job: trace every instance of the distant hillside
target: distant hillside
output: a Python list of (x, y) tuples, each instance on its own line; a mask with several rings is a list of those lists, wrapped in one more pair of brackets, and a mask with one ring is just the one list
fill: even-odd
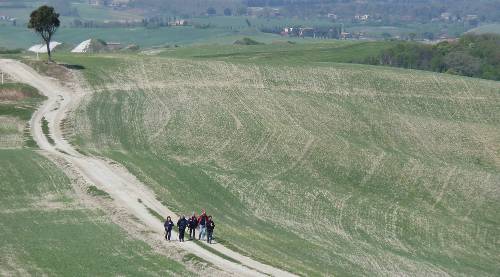
[(500, 24), (486, 24), (488, 25), (483, 25), (479, 27), (472, 29), (469, 31), (467, 32), (471, 33), (482, 34), (489, 33), (500, 34)]

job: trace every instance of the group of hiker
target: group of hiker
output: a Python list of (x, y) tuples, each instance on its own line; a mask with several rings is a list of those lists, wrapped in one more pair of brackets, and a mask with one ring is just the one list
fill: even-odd
[[(209, 217), (203, 209), (201, 214), (198, 218), (194, 212), (193, 212), (192, 216), (187, 219), (184, 215), (180, 216), (179, 220), (177, 221), (178, 233), (180, 242), (184, 242), (186, 227), (189, 231), (189, 239), (192, 240), (196, 239), (196, 229), (199, 228), (199, 233), (198, 240), (206, 239), (208, 243), (212, 243), (213, 235), (215, 224), (213, 220), (211, 214)], [(164, 224), (165, 232), (165, 238), (167, 241), (171, 241), (171, 236), (172, 230), (175, 225), (170, 216), (168, 216)]]

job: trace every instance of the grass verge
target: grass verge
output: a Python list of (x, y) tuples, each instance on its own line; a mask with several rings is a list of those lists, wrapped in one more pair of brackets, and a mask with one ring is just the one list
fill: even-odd
[(226, 255), (216, 250), (208, 245), (204, 242), (199, 240), (194, 240), (191, 242), (193, 242), (201, 247), (206, 250), (222, 258), (237, 264), (241, 264), (241, 262)]
[[(143, 204), (151, 215), (155, 216), (154, 217), (158, 219), (162, 222), (166, 221), (165, 220), (159, 213), (149, 207), (144, 204)], [(142, 199), (141, 201), (138, 202), (142, 203)]]
[(195, 255), (196, 254), (189, 253), (185, 255), (184, 254), (183, 261), (186, 262), (190, 262), (207, 265), (213, 265), (212, 263), (202, 258)]
[(50, 134), (49, 125), (48, 127), (48, 122), (45, 117), (43, 117), (41, 122), (42, 126), (42, 131), (46, 137), (48, 142), (52, 145), (55, 145), (55, 141), (52, 138)]

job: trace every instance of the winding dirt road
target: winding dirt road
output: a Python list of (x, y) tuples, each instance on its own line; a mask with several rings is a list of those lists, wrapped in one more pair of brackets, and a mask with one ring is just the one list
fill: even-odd
[[(146, 206), (162, 215), (176, 215), (156, 199), (154, 193), (123, 167), (96, 157), (83, 155), (75, 150), (64, 138), (60, 126), (63, 119), (70, 110), (77, 105), (82, 96), (88, 93), (77, 84), (73, 84), (71, 89), (62, 85), (56, 80), (39, 74), (29, 66), (17, 61), (0, 59), (0, 70), (10, 75), (14, 80), (28, 84), (36, 88), (48, 98), (33, 115), (30, 123), (32, 136), (42, 150), (55, 156), (62, 158), (84, 177), (86, 181), (107, 192), (112, 198), (114, 204), (126, 210), (131, 215), (137, 218), (153, 232), (158, 233), (158, 241), (163, 239), (163, 224), (148, 211)], [(229, 261), (207, 250), (192, 242), (178, 243), (185, 250), (198, 256), (213, 264), (217, 267), (233, 275), (256, 276), (270, 275), (275, 276), (295, 276), (287, 272), (259, 262), (226, 248), (220, 244), (215, 244), (208, 246), (239, 262)], [(55, 143), (51, 145), (42, 131), (41, 123), (43, 117), (49, 122), (50, 135)], [(142, 200), (141, 204), (138, 199)]]

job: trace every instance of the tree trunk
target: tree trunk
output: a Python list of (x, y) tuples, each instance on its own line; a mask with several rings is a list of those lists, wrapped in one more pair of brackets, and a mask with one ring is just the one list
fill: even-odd
[(50, 43), (50, 39), (49, 41), (46, 41), (46, 44), (48, 56), (48, 61), (49, 63), (52, 62), (51, 57)]

